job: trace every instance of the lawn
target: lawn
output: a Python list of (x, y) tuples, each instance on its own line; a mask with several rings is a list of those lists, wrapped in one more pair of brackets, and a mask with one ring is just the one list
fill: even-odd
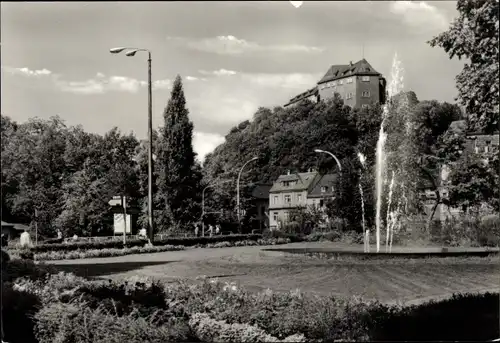
[[(278, 291), (286, 291), (299, 288), (303, 291), (320, 294), (331, 294), (343, 296), (355, 295), (367, 299), (376, 299), (389, 303), (401, 301), (408, 303), (415, 303), (448, 296), (453, 292), (498, 291), (500, 274), (498, 267), (498, 257), (480, 258), (455, 258), (409, 259), (363, 261), (350, 258), (333, 260), (313, 258), (273, 251), (262, 251), (263, 247), (232, 247), (217, 249), (195, 249), (139, 255), (66, 261), (57, 261), (51, 262), (63, 271), (71, 271), (83, 276), (118, 279), (135, 275), (152, 277), (168, 282), (180, 278), (195, 280), (200, 276), (205, 276), (239, 284), (252, 291), (258, 291), (268, 288)], [(309, 247), (315, 246), (309, 243)]]

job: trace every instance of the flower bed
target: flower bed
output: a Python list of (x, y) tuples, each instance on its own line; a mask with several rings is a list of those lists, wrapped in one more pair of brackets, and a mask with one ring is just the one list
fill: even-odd
[[(156, 246), (172, 245), (193, 246), (200, 244), (212, 244), (225, 241), (232, 242), (246, 240), (256, 241), (262, 237), (258, 234), (242, 234), (240, 235), (219, 235), (204, 237), (170, 237), (156, 240), (152, 243)], [(35, 253), (39, 253), (53, 251), (72, 251), (79, 250), (102, 249), (119, 249), (124, 248), (123, 242), (119, 240), (107, 240), (103, 241), (81, 241), (52, 244), (42, 244), (32, 248), (31, 250)], [(145, 242), (144, 240), (134, 238), (126, 241), (125, 248), (138, 247), (144, 246)]]
[[(112, 248), (62, 251), (51, 251), (35, 253), (28, 257), (30, 250), (9, 250), (12, 259), (33, 259), (38, 261), (63, 260), (93, 258), (123, 256), (133, 254), (141, 254), (171, 251), (179, 251), (187, 248), (181, 245), (162, 245), (158, 246), (137, 246), (128, 248), (116, 249)], [(244, 246), (271, 245), (287, 244), (291, 240), (283, 238), (276, 239), (263, 239), (253, 240), (231, 241), (225, 241), (214, 243), (204, 244), (206, 245), (198, 244), (189, 248), (218, 248)]]
[[(32, 270), (37, 276), (17, 279), (8, 289), (16, 303), (12, 303), (4, 310), (5, 318), (12, 317), (27, 323), (25, 328), (33, 327), (34, 335), (39, 343), (58, 342), (112, 342), (150, 342), (183, 341), (220, 342), (238, 341), (245, 342), (272, 341), (292, 342), (315, 341), (434, 340), (490, 340), (498, 336), (498, 294), (470, 294), (455, 296), (447, 300), (406, 307), (385, 305), (375, 302), (364, 303), (360, 300), (310, 295), (298, 292), (275, 293), (269, 290), (261, 293), (250, 293), (232, 284), (206, 279), (194, 284), (182, 281), (166, 285), (147, 279), (132, 278), (122, 282), (91, 281), (69, 274), (62, 273), (40, 277), (40, 271)], [(6, 340), (13, 343), (19, 342), (32, 343), (25, 331), (21, 337), (16, 326), (6, 326)], [(10, 261), (15, 265), (24, 261)], [(22, 303), (21, 298), (29, 299)]]

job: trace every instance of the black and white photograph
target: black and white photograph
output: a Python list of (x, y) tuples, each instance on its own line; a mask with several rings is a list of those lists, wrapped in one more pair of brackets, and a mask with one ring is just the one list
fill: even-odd
[(452, 341), (500, 341), (499, 0), (399, 1), (364, 1), (52, 1), (0, 2), (1, 211), (1, 343), (323, 342)]

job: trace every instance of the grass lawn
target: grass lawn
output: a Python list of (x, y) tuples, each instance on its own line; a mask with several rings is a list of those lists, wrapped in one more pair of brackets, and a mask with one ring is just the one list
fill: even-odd
[[(273, 251), (262, 251), (263, 247), (248, 246), (214, 249), (198, 249), (116, 257), (50, 262), (62, 270), (85, 276), (117, 279), (136, 275), (152, 277), (168, 282), (180, 278), (187, 278), (194, 281), (198, 276), (216, 277), (229, 282), (233, 281), (250, 290), (258, 291), (268, 288), (278, 291), (285, 291), (297, 289), (308, 292), (346, 296), (356, 295), (368, 299), (375, 299), (390, 303), (401, 301), (412, 303), (448, 296), (455, 292), (499, 291), (500, 271), (498, 267), (498, 257), (480, 258), (455, 258), (407, 259), (363, 261), (350, 258), (339, 260), (331, 260), (312, 258)], [(325, 247), (324, 243), (307, 243), (308, 247), (320, 246)], [(288, 245), (298, 247), (297, 243)]]

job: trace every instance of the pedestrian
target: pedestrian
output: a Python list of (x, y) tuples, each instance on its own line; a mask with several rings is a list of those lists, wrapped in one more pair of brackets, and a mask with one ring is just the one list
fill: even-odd
[(63, 238), (62, 232), (58, 229), (57, 232), (57, 239), (60, 240)]
[(24, 229), (24, 232), (21, 234), (20, 239), (20, 243), (21, 247), (26, 248), (24, 247), (29, 248), (33, 246), (31, 240), (30, 234), (27, 231), (27, 229)]
[(199, 233), (199, 228), (198, 223), (195, 223), (194, 226), (195, 226), (195, 230), (194, 231), (195, 237), (198, 237)]
[(213, 227), (211, 223), (209, 226), (209, 235), (212, 236), (213, 232)]
[(220, 231), (220, 225), (218, 224), (216, 224), (216, 235), (219, 235)]

